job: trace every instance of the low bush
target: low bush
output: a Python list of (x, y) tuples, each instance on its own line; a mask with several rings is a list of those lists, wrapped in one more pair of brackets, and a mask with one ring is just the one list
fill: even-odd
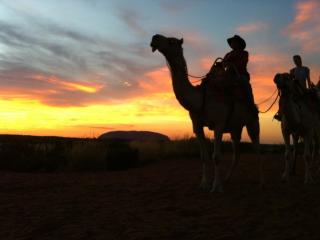
[(85, 171), (105, 171), (107, 168), (107, 149), (104, 143), (100, 142), (90, 141), (84, 141), (82, 142), (77, 142), (73, 143), (71, 148), (69, 151), (69, 157), (67, 167), (68, 170)]
[(113, 141), (115, 142), (109, 142), (107, 145), (107, 170), (124, 170), (130, 168), (137, 167), (139, 163), (139, 157), (138, 150), (130, 146), (129, 142), (117, 141)]
[[(103, 141), (95, 139), (76, 139), (42, 138), (38, 141), (27, 138), (16, 141), (13, 139), (0, 143), (0, 170), (5, 170), (31, 172), (81, 171), (93, 171), (122, 170), (132, 168), (164, 159), (181, 158), (198, 158), (200, 157), (198, 140), (189, 137), (172, 141), (136, 141), (132, 142), (122, 141)], [(283, 152), (283, 145), (267, 145), (265, 144), (261, 146), (261, 153)], [(249, 153), (254, 151), (253, 146), (248, 143), (241, 143), (240, 147), (240, 151)], [(222, 145), (222, 152), (232, 152), (232, 146), (231, 142), (224, 142)], [(213, 151), (213, 143), (208, 140), (207, 141), (211, 155)]]

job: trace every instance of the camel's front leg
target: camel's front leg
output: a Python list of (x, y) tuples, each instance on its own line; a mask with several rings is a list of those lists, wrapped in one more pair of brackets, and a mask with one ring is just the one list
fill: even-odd
[(212, 178), (209, 173), (210, 169), (210, 162), (209, 151), (207, 142), (205, 138), (204, 132), (202, 127), (200, 127), (195, 130), (195, 132), (196, 136), (199, 143), (200, 149), (200, 156), (202, 163), (202, 175), (200, 185), (200, 189), (207, 190), (209, 190), (210, 186), (210, 181)]
[(319, 165), (319, 149), (320, 151), (319, 144), (319, 138), (318, 131), (320, 130), (315, 130), (313, 135), (312, 144), (312, 154), (311, 159), (312, 157), (311, 164), (311, 168), (313, 173), (317, 173), (320, 170)]
[(213, 164), (214, 162), (214, 174), (215, 172), (213, 185), (211, 191), (212, 192), (217, 192), (215, 191), (222, 192), (223, 192), (223, 186), (221, 176), (221, 163), (220, 165), (221, 157), (221, 149), (222, 135), (222, 131), (217, 131), (217, 129), (215, 132), (214, 143)]
[(314, 162), (315, 173), (319, 173), (320, 171), (320, 125), (318, 121), (318, 124), (316, 126), (314, 131), (315, 131), (313, 142), (314, 142), (313, 147), (313, 164)]
[(290, 161), (291, 163), (291, 157), (290, 140), (290, 134), (287, 132), (283, 130), (282, 132), (285, 145), (285, 163), (284, 170), (282, 176), (282, 180), (285, 181), (289, 182), (290, 180), (290, 175), (289, 173), (291, 168), (290, 165), (291, 167)]
[(297, 152), (298, 148), (298, 144), (299, 136), (293, 135), (293, 151), (292, 162), (292, 166), (290, 168), (290, 174), (291, 176), (295, 176), (296, 174), (296, 163), (298, 154)]
[(239, 131), (241, 132), (233, 133), (231, 137), (232, 137), (233, 151), (233, 155), (232, 162), (226, 177), (226, 182), (229, 182), (230, 180), (234, 169), (237, 165), (239, 160), (240, 148), (240, 142), (242, 129)]
[(304, 142), (304, 152), (305, 170), (305, 178), (304, 183), (306, 184), (310, 183), (314, 183), (314, 181), (311, 172), (311, 152), (310, 150), (311, 138), (307, 137), (305, 137)]

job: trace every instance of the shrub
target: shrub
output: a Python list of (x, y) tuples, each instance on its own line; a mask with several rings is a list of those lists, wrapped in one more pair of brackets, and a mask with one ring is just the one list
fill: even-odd
[(186, 139), (181, 139), (173, 141), (167, 142), (164, 145), (162, 155), (165, 158), (172, 158), (191, 157), (195, 157), (199, 156), (199, 145), (196, 139), (194, 138), (184, 138)]
[(17, 171), (24, 171), (28, 172), (35, 171), (40, 171), (43, 167), (43, 160), (45, 157), (45, 153), (37, 151), (33, 144), (24, 143), (16, 142), (11, 142), (7, 143), (2, 143), (0, 150), (0, 160), (1, 158), (0, 167), (1, 169)]
[(70, 149), (72, 145), (70, 142), (57, 142), (53, 143), (46, 143), (43, 147), (42, 143), (38, 148), (37, 152), (45, 152), (45, 156), (43, 158), (43, 171), (50, 172), (54, 172), (62, 170), (64, 170), (68, 162), (68, 158)]
[(70, 152), (68, 168), (71, 170), (86, 171), (102, 171), (107, 169), (107, 160), (106, 156), (107, 152), (106, 146), (102, 142), (86, 141), (81, 142), (77, 142), (73, 143)]
[(110, 170), (122, 170), (130, 168), (137, 167), (139, 163), (138, 154), (138, 150), (130, 146), (129, 142), (121, 141), (112, 141), (107, 144), (107, 169)]
[(157, 160), (161, 159), (164, 147), (165, 142), (155, 141), (142, 141), (144, 142), (138, 141), (134, 141), (130, 143), (130, 147), (137, 150), (138, 152), (139, 164), (145, 164), (153, 162)]

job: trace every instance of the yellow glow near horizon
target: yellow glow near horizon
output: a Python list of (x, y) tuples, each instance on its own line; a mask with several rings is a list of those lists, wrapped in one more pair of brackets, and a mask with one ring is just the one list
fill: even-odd
[[(16, 134), (49, 135), (79, 137), (96, 137), (104, 132), (112, 130), (142, 130), (157, 131), (168, 135), (172, 138), (179, 138), (193, 135), (191, 123), (187, 111), (180, 107), (172, 93), (160, 93), (144, 98), (138, 98), (127, 103), (104, 105), (93, 105), (85, 107), (65, 107), (47, 106), (35, 100), (18, 99), (4, 100), (0, 100), (0, 130), (2, 134)], [(275, 143), (283, 142), (280, 136), (280, 126), (276, 121), (272, 121), (273, 112), (264, 115), (260, 115), (261, 131), (262, 142)], [(246, 131), (244, 131), (243, 140), (248, 141)], [(227, 135), (224, 139), (230, 139)], [(207, 134), (213, 135), (207, 131)]]
[(133, 128), (136, 124), (140, 125), (152, 123), (152, 125), (160, 124), (164, 121), (171, 122), (182, 121), (185, 119), (181, 115), (180, 109), (174, 109), (170, 107), (163, 109), (160, 114), (164, 114), (160, 118), (155, 108), (149, 107), (153, 105), (158, 97), (165, 98), (167, 97), (162, 95), (154, 98), (146, 100), (138, 99), (126, 104), (94, 105), (83, 107), (55, 107), (45, 105), (35, 100), (14, 99), (8, 100), (0, 100), (0, 129), (2, 133), (11, 133), (28, 134), (39, 133), (43, 135), (53, 134), (56, 130), (60, 135), (63, 131), (65, 136), (84, 136), (94, 129), (99, 129), (95, 132), (102, 132), (116, 127), (129, 128)]

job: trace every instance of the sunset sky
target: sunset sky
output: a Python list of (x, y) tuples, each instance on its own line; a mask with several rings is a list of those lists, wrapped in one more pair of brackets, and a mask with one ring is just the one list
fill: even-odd
[[(178, 103), (173, 95), (170, 76), (163, 56), (157, 52), (152, 54), (149, 44), (153, 35), (159, 33), (167, 36), (184, 37), (184, 51), (190, 74), (203, 75), (208, 71), (215, 58), (223, 56), (230, 50), (226, 42), (227, 38), (237, 34), (241, 35), (246, 41), (250, 56), (248, 68), (251, 75), (251, 82), (257, 104), (269, 97), (274, 90), (273, 77), (277, 72), (286, 72), (293, 67), (292, 56), (300, 53), (304, 64), (311, 69), (311, 80), (316, 83), (320, 74), (320, 0), (276, 0), (263, 1), (253, 0), (210, 0), (156, 0), (152, 1), (142, 0), (77, 0), (1, 0), (0, 5), (0, 133), (86, 137), (95, 137), (104, 132), (114, 130), (148, 130), (161, 132), (173, 138), (192, 135), (191, 124), (187, 113)], [(281, 143), (280, 124), (272, 120), (276, 107), (266, 114), (260, 114), (261, 140), (266, 143)], [(265, 110), (271, 102), (259, 106), (260, 110)], [(245, 131), (243, 137), (247, 139)]]

